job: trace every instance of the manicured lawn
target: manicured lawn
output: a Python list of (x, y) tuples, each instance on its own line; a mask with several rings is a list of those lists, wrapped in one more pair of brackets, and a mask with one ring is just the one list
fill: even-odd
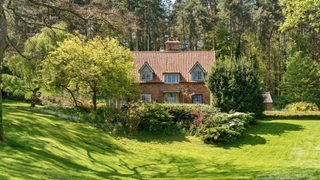
[(248, 135), (235, 144), (229, 145), (207, 145), (195, 137), (171, 136), (155, 136), (147, 135), (136, 137), (118, 137), (82, 124), (69, 122), (63, 119), (48, 115), (21, 110), (15, 106), (24, 106), (24, 103), (11, 102), (4, 102), (4, 120), (6, 135), (8, 139), (5, 145), (0, 143), (0, 180), (13, 179), (61, 179), (65, 180), (78, 179), (150, 179), (154, 178), (175, 179), (186, 179), (190, 178), (201, 179), (320, 179), (320, 121), (312, 120), (279, 120), (261, 121), (250, 129)]

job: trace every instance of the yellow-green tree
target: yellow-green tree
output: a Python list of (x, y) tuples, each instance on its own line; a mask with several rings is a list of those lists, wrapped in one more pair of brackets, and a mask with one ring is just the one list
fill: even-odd
[(308, 22), (311, 26), (316, 27), (316, 30), (319, 31), (320, 19), (319, 21), (320, 11), (320, 1), (318, 0), (280, 0), (281, 4), (285, 6), (286, 7), (282, 10), (287, 20), (283, 23), (282, 28), (290, 27), (292, 26), (296, 26), (301, 22)]
[(58, 42), (58, 46), (57, 50), (51, 53), (45, 61), (45, 68), (42, 70), (46, 71), (46, 78), (47, 83), (59, 84), (59, 81), (63, 83), (69, 90), (78, 90), (82, 93), (86, 93), (92, 95), (93, 108), (96, 109), (96, 98), (99, 93), (106, 93), (108, 96), (134, 98), (139, 94), (137, 77), (134, 71), (134, 58), (130, 50), (124, 48), (118, 45), (117, 39), (109, 38), (104, 38), (97, 36), (92, 39), (87, 39), (86, 37), (76, 33), (75, 35), (69, 34), (67, 39), (62, 42)]

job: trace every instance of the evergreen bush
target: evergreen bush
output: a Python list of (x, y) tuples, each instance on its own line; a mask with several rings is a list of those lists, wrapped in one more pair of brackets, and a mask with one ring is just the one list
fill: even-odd
[(242, 59), (236, 60), (227, 59), (223, 61), (217, 60), (215, 65), (212, 67), (210, 72), (206, 78), (205, 81), (207, 87), (210, 91), (212, 95), (212, 105), (219, 108), (223, 112), (228, 112), (231, 110), (238, 112), (250, 112), (255, 113), (256, 116), (260, 116), (264, 110), (265, 106), (263, 103), (264, 99), (262, 95), (262, 85), (257, 75), (254, 70), (253, 64), (246, 60)]

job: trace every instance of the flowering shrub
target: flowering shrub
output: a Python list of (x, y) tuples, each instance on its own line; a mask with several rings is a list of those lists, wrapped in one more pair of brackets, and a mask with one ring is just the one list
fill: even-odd
[(196, 111), (192, 111), (191, 114), (197, 115), (196, 116), (193, 120), (193, 127), (198, 127), (201, 123), (202, 125), (204, 118), (205, 120), (205, 116), (204, 113), (200, 110), (194, 110)]
[(298, 103), (292, 103), (286, 106), (285, 109), (285, 110), (294, 111), (319, 111), (319, 110), (318, 106), (314, 103), (300, 102), (296, 102)]

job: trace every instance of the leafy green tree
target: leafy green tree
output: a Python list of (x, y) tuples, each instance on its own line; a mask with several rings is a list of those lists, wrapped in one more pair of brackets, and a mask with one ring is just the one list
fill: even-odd
[(230, 110), (234, 110), (238, 112), (253, 112), (257, 116), (261, 115), (264, 110), (262, 85), (258, 78), (258, 77), (254, 70), (252, 63), (244, 59), (235, 60), (227, 59), (223, 61), (217, 60), (215, 66), (212, 66), (211, 70), (205, 80), (206, 86), (210, 91), (212, 95), (212, 105), (221, 109), (222, 112), (229, 112)]
[(301, 57), (299, 53), (295, 53), (297, 54), (288, 62), (287, 66), (287, 70), (283, 76), (283, 80), (281, 86), (284, 94), (288, 97), (289, 101), (304, 101), (311, 97), (319, 96), (320, 80), (319, 70), (315, 61), (308, 57)]
[[(9, 58), (8, 61), (9, 68), (16, 76), (15, 78), (7, 76), (3, 79), (3, 84), (6, 92), (10, 92), (19, 95), (23, 95), (27, 98), (31, 98), (31, 107), (35, 107), (36, 97), (39, 90), (40, 90), (44, 83), (42, 80), (42, 73), (47, 73), (41, 71), (42, 67), (42, 63), (45, 58), (49, 52), (54, 51), (57, 47), (57, 42), (62, 40), (66, 38), (66, 30), (67, 26), (65, 23), (61, 23), (58, 25), (54, 26), (53, 25), (54, 29), (45, 28), (41, 30), (41, 32), (36, 34), (36, 35), (26, 41), (24, 47), (24, 51), (23, 55), (19, 55)], [(11, 83), (14, 79), (17, 83)], [(8, 87), (9, 84), (12, 87)], [(8, 80), (10, 82), (5, 82)]]
[[(134, 69), (134, 59), (132, 54), (129, 49), (126, 49), (118, 45), (117, 39), (108, 38), (104, 39), (99, 36), (89, 39), (77, 33), (75, 35), (69, 34), (67, 39), (62, 42), (58, 42), (59, 46), (56, 51), (51, 52), (49, 56), (45, 61), (44, 69), (46, 76), (45, 78), (48, 83), (54, 83), (64, 78), (68, 79), (68, 82), (64, 84), (68, 89), (73, 90), (78, 89), (80, 93), (86, 93), (91, 95), (94, 109), (98, 108), (96, 99), (98, 93), (104, 93), (112, 97), (121, 97), (134, 98), (139, 94), (137, 78)], [(63, 73), (63, 77), (59, 76)]]
[(281, 28), (284, 29), (288, 27), (297, 26), (299, 23), (304, 22), (309, 22), (310, 26), (316, 27), (316, 30), (319, 31), (320, 19), (319, 21), (320, 9), (320, 1), (318, 0), (280, 0), (281, 4), (285, 6), (285, 7), (282, 11), (286, 18), (285, 22), (282, 24)]

